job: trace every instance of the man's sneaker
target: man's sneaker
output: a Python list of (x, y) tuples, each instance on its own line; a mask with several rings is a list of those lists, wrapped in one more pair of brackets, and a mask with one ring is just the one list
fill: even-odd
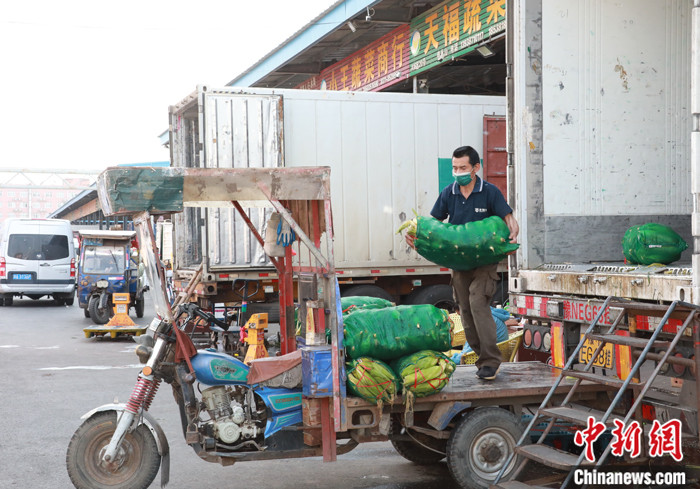
[(498, 367), (484, 366), (478, 370), (476, 376), (483, 380), (494, 380), (496, 377), (499, 369)]

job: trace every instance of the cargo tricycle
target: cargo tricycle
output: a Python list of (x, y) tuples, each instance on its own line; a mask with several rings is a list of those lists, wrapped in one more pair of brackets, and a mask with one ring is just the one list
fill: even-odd
[(78, 305), (83, 309), (85, 317), (89, 317), (97, 324), (106, 324), (113, 315), (112, 296), (116, 293), (128, 293), (130, 297), (129, 307), (134, 307), (137, 317), (144, 317), (144, 303), (145, 281), (139, 277), (139, 257), (135, 231), (107, 230), (80, 231), (81, 252), (78, 270)]
[[(413, 399), (400, 395), (391, 403), (376, 403), (348, 394), (342, 312), (333, 259), (333, 227), (330, 198), (330, 168), (295, 168), (195, 169), (129, 167), (108, 169), (98, 177), (98, 193), (104, 214), (132, 214), (156, 312), (147, 335), (141, 335), (136, 352), (143, 364), (128, 402), (104, 404), (85, 414), (67, 449), (67, 469), (74, 486), (80, 489), (96, 488), (147, 489), (160, 469), (163, 486), (169, 480), (169, 445), (164, 432), (149, 409), (161, 383), (169, 383), (179, 408), (184, 440), (202, 460), (228, 466), (236, 462), (321, 456), (328, 463), (364, 442), (390, 441), (400, 455), (417, 464), (434, 464), (444, 459), (458, 484), (465, 488), (487, 488), (503, 468), (507, 478), (518, 462), (510, 455), (524, 431), (521, 415), (548, 395), (559, 374), (541, 362), (503, 363), (499, 377), (490, 383), (477, 378), (474, 365), (458, 365), (447, 386), (438, 393)], [(297, 239), (282, 257), (272, 257), (280, 287), (281, 356), (254, 360), (248, 365), (228, 354), (218, 345), (197, 350), (190, 336), (203, 321), (215, 332), (224, 331), (229, 325), (187, 299), (193, 290), (180, 292), (172, 308), (165, 291), (165, 274), (158, 258), (152, 231), (152, 214), (181, 212), (187, 207), (232, 207), (262, 244), (263, 229), (257, 229), (244, 206), (270, 206), (294, 229)], [(607, 387), (583, 382), (573, 400), (583, 400), (592, 406), (607, 401)], [(294, 309), (305, 312), (305, 346), (296, 347)], [(568, 393), (571, 382), (566, 380), (551, 394), (557, 399)]]

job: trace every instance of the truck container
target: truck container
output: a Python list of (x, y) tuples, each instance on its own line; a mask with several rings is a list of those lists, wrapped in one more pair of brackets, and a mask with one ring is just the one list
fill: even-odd
[[(186, 168), (218, 168), (330, 166), (335, 239), (335, 260), (343, 295), (372, 295), (406, 303), (431, 303), (450, 307), (453, 302), (448, 269), (431, 264), (411, 250), (395, 229), (416, 212), (428, 214), (441, 188), (451, 181), (451, 152), (458, 146), (470, 144), (483, 154), (484, 142), (491, 148), (489, 161), (484, 161), (485, 172), (496, 180), (505, 176), (505, 131), (491, 131), (491, 139), (483, 134), (485, 122), (504, 124), (505, 97), (382, 93), (361, 93), (308, 90), (276, 90), (256, 88), (232, 88), (214, 89), (203, 86), (170, 109), (170, 145), (172, 166)], [(174, 284), (182, 291), (197, 267), (204, 262), (203, 282), (198, 288), (199, 298), (213, 303), (240, 300), (240, 294), (231, 293), (233, 279), (260, 280), (262, 285), (254, 300), (272, 299), (277, 289), (275, 269), (233, 207), (203, 210), (189, 209), (174, 218), (175, 242)], [(250, 210), (249, 217), (257, 225), (268, 221), (270, 210)]]
[[(635, 301), (646, 305), (620, 322), (626, 334), (649, 340), (662, 321), (663, 313), (650, 311), (683, 303), (698, 305), (697, 213), (698, 137), (700, 104), (697, 55), (699, 8), (690, 1), (527, 1), (514, 8), (509, 40), (513, 56), (513, 88), (509, 93), (509, 195), (521, 228), (518, 252), (512, 257), (509, 282), (511, 312), (525, 318), (523, 359), (538, 358), (560, 366), (575, 351), (583, 330), (601, 312), (597, 332), (611, 327), (620, 314), (620, 307), (601, 307), (606, 299)], [(686, 329), (673, 354), (675, 364), (663, 366), (648, 395), (650, 408), (661, 419), (683, 419), (686, 431), (698, 436), (697, 347), (693, 345), (691, 329)], [(690, 245), (677, 262), (639, 266), (625, 261), (621, 239), (631, 226), (657, 222), (671, 227)], [(576, 357), (584, 365), (596, 350), (595, 365), (609, 376), (625, 379), (621, 351), (609, 342), (599, 351), (597, 342), (587, 341)], [(672, 314), (661, 331), (667, 347), (655, 343), (646, 353), (641, 342), (631, 348), (631, 359), (648, 358), (644, 368), (651, 369), (668, 347), (668, 340), (681, 330), (685, 316)]]

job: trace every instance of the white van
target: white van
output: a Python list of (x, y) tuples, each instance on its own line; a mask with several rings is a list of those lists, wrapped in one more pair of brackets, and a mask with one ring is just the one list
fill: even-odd
[(24, 296), (34, 299), (38, 299), (44, 296), (52, 296), (59, 305), (73, 305), (76, 286), (76, 258), (72, 230), (69, 220), (47, 219), (23, 219), (11, 218), (4, 222), (0, 231), (0, 305), (12, 306), (14, 296)]

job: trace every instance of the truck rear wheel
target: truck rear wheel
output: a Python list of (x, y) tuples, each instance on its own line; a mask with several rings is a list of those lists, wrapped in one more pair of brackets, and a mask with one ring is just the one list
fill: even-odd
[(491, 300), (491, 305), (495, 307), (500, 305), (504, 307), (509, 299), (509, 292), (508, 288), (509, 286), (508, 279), (504, 278), (499, 281), (497, 285), (497, 289)]
[[(464, 416), (452, 433), (447, 443), (447, 464), (451, 474), (462, 489), (487, 489), (495, 480), (500, 471), (506, 464), (524, 430), (524, 426), (516, 415), (504, 409), (495, 407), (478, 408)], [(520, 461), (517, 457), (513, 457), (508, 465), (501, 480), (508, 480)]]
[(457, 311), (457, 305), (454, 299), (453, 290), (451, 286), (446, 284), (438, 284), (422, 287), (414, 291), (404, 300), (405, 304), (415, 305), (420, 304), (431, 304), (439, 308), (447, 310), (451, 313)]
[(345, 289), (340, 295), (344, 297), (357, 296), (366, 296), (380, 298), (390, 301), (394, 302), (394, 298), (387, 292), (379, 286), (367, 284), (357, 285), (351, 286)]

